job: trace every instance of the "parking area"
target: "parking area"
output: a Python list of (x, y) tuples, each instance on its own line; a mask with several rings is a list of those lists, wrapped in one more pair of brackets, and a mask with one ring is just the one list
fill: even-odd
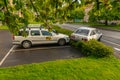
[[(9, 31), (1, 30), (0, 33), (0, 67), (8, 67), (13, 66), (26, 64), (37, 63), (49, 61), (52, 61), (64, 59), (79, 58), (83, 56), (79, 51), (74, 48), (69, 46), (70, 45), (60, 46), (56, 45), (58, 44), (48, 45), (39, 45), (33, 46), (33, 47), (28, 49), (24, 49), (19, 46), (13, 46), (12, 44), (12, 40), (11, 35)], [(114, 51), (115, 49), (114, 55), (118, 58), (120, 58), (120, 43), (119, 45), (120, 40), (118, 39), (108, 37), (104, 36), (103, 37), (101, 41), (105, 44), (113, 47)]]
[(48, 61), (52, 61), (62, 59), (66, 59), (77, 58), (82, 57), (81, 53), (75, 49), (71, 47), (68, 45), (63, 46), (59, 46), (56, 44), (50, 45), (52, 44), (48, 45), (36, 45), (31, 48), (27, 49), (23, 49), (22, 47), (15, 45), (14, 47), (12, 44), (12, 38), (10, 32), (5, 30), (1, 30), (0, 33), (0, 67), (7, 67), (19, 65), (25, 64), (38, 63)]
[(0, 62), (2, 59), (10, 49), (12, 46), (12, 41), (10, 32), (6, 30), (0, 30)]
[(83, 56), (82, 55), (80, 52), (73, 48), (67, 45), (65, 46), (48, 45), (47, 45), (38, 45), (40, 46), (35, 46), (29, 49), (23, 49), (17, 46), (16, 46), (5, 60), (1, 66), (2, 67), (6, 67), (20, 65), (25, 64), (38, 63), (47, 61), (51, 61), (63, 59), (79, 58)]

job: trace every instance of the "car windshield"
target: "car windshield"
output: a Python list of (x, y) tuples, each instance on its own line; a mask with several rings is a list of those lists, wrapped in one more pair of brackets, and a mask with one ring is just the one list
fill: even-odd
[(82, 35), (88, 36), (89, 32), (89, 30), (85, 29), (80, 29), (75, 32), (76, 33)]

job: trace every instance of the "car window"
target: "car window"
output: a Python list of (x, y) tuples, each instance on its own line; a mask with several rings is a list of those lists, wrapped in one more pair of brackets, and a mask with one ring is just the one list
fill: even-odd
[(95, 35), (96, 33), (96, 31), (92, 31), (90, 35)]
[(31, 36), (40, 36), (40, 34), (39, 30), (31, 30)]
[(98, 30), (96, 30), (96, 33), (100, 34), (102, 33)]
[(75, 32), (75, 33), (87, 36), (89, 34), (89, 30), (84, 29), (80, 29)]
[(42, 33), (42, 35), (47, 36), (52, 36), (52, 34), (50, 32), (46, 31), (41, 31)]
[(18, 34), (18, 36), (28, 35), (29, 33), (29, 31), (19, 31)]

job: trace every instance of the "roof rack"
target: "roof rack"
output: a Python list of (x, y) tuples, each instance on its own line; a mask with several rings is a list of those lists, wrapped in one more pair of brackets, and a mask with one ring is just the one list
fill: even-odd
[(35, 28), (39, 28), (40, 30), (45, 27), (42, 26), (42, 25), (38, 27), (36, 26), (29, 27), (29, 26), (25, 28), (30, 28), (28, 29)]

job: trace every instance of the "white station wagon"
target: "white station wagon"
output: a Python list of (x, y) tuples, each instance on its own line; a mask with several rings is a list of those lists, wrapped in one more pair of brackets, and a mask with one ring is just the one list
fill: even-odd
[(17, 36), (13, 36), (13, 42), (11, 42), (15, 45), (21, 45), (25, 48), (30, 48), (32, 45), (37, 44), (46, 44), (57, 43), (62, 46), (63, 45), (64, 45), (69, 42), (70, 38), (69, 40), (69, 36), (59, 33), (53, 32), (55, 31), (50, 32), (46, 29), (42, 28), (26, 28), (26, 30), (24, 32), (26, 32), (27, 36), (28, 37), (24, 37), (22, 36), (23, 30), (23, 29), (20, 30), (18, 35)]
[(81, 27), (76, 30), (70, 35), (70, 39), (73, 40), (77, 41), (81, 40), (85, 41), (89, 41), (90, 39), (94, 39), (100, 41), (102, 37), (102, 33), (98, 30), (95, 28), (85, 27)]

